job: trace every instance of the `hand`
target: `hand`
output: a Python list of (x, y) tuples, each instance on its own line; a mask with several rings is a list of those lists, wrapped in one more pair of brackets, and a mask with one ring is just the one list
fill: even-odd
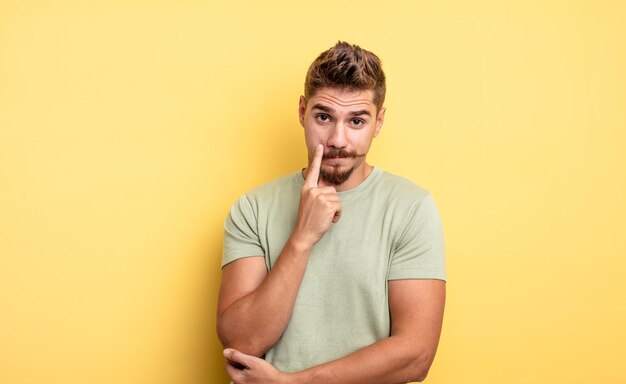
[(281, 372), (277, 370), (263, 359), (248, 355), (234, 349), (224, 349), (224, 355), (227, 359), (226, 370), (234, 384), (282, 384), (290, 382), (288, 378), (289, 374)]
[(304, 185), (301, 190), (301, 196), (297, 223), (294, 231), (294, 235), (296, 239), (304, 241), (304, 245), (312, 246), (320, 240), (330, 227), (331, 223), (337, 223), (340, 217), (342, 208), (341, 202), (334, 186), (327, 186), (319, 187), (318, 182), (320, 170), (324, 149), (324, 145), (320, 144), (316, 148), (315, 154), (308, 171)]

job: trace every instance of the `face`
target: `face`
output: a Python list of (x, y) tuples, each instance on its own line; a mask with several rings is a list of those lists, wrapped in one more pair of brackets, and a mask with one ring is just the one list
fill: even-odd
[(373, 101), (373, 90), (358, 91), (354, 92), (333, 88), (322, 88), (307, 100), (301, 95), (299, 110), (300, 123), (305, 128), (305, 137), (308, 153), (309, 165), (312, 160), (316, 146), (320, 143), (324, 145), (324, 156), (320, 170), (320, 179), (327, 184), (339, 186), (339, 190), (352, 188), (364, 181), (372, 167), (365, 162), (366, 155), (369, 150), (373, 138), (377, 136), (383, 124), (385, 109), (378, 111)]

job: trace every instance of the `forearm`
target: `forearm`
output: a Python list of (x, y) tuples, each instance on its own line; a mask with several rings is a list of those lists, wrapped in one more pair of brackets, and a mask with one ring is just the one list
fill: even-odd
[(405, 383), (411, 381), (422, 381), (426, 376), (435, 356), (441, 332), (445, 302), (445, 282), (427, 279), (403, 280), (389, 281), (388, 285), (390, 314), (392, 323), (391, 336), (356, 351), (344, 357), (289, 375), (292, 383), (303, 384), (311, 383), (340, 384), (358, 383), (363, 384), (382, 384)]
[(318, 383), (333, 384), (382, 384), (405, 383), (412, 381), (422, 381), (426, 376), (434, 357), (433, 351), (401, 336), (392, 336), (358, 350), (351, 354), (336, 360), (332, 361), (298, 372), (289, 375), (289, 382), (300, 384)]
[(285, 245), (272, 269), (260, 285), (252, 292), (236, 301), (225, 310), (218, 318), (217, 324), (219, 336), (224, 346), (237, 349), (245, 353), (256, 356), (262, 356), (276, 343), (283, 333), (291, 316), (294, 306), (296, 297), (301, 284), (311, 251), (311, 247), (296, 240), (292, 236)]

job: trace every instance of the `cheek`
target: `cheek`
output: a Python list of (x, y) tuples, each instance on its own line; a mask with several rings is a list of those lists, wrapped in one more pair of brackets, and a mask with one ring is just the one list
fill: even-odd
[(325, 144), (326, 143), (322, 141), (317, 138), (313, 133), (309, 131), (305, 131), (305, 144), (307, 153), (308, 161), (312, 161), (315, 151), (316, 146), (321, 143)]
[(361, 149), (365, 149), (369, 148), (370, 145), (373, 138), (373, 136), (369, 133), (371, 132), (361, 131), (356, 131), (354, 134), (349, 137), (351, 144), (355, 147)]
[(313, 135), (310, 131), (306, 131), (305, 134), (305, 138), (306, 144), (309, 149), (309, 150), (316, 145), (315, 135)]
[(305, 139), (307, 143), (308, 146), (314, 146), (320, 143), (325, 143), (325, 139), (323, 130), (318, 129), (317, 130), (315, 126), (309, 126), (309, 127), (305, 129)]

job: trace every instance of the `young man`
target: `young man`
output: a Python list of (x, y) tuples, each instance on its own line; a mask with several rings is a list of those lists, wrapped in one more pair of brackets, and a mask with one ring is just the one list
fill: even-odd
[(442, 229), (439, 215), (429, 192), (404, 179), (368, 165), (366, 159), (372, 140), (379, 133), (384, 121), (385, 77), (377, 56), (354, 45), (340, 42), (313, 61), (306, 76), (305, 95), (300, 97), (299, 116), (308, 150), (309, 167), (258, 187), (241, 197), (233, 206), (225, 225), (222, 283), (218, 303), (218, 334), (225, 347), (226, 368), (234, 384), (267, 383), (400, 383), (423, 380), (434, 358), (441, 329), (445, 298), (445, 272)]

